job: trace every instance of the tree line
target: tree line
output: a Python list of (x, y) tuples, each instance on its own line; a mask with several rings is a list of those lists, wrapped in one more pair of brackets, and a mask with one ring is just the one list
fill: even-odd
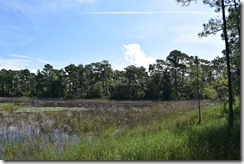
[[(106, 60), (85, 65), (80, 64), (78, 65), (71, 64), (61, 69), (55, 69), (51, 64), (46, 64), (42, 70), (38, 70), (37, 73), (31, 73), (28, 69), (20, 70), (10, 70), (2, 69), (0, 72), (0, 96), (23, 97), (58, 98), (92, 99), (105, 98), (120, 100), (179, 100), (196, 99), (199, 90), (201, 98), (210, 99), (221, 99), (227, 96), (228, 90), (225, 61), (225, 57), (217, 57), (211, 61), (200, 59), (194, 56), (190, 56), (178, 50), (174, 50), (164, 59), (158, 59), (154, 64), (150, 64), (148, 69), (141, 67), (137, 67), (133, 65), (128, 66), (121, 71), (112, 69), (111, 64)], [(236, 95), (240, 95), (240, 87), (239, 83), (240, 75), (238, 71), (238, 66), (235, 61), (237, 56), (232, 56), (233, 77), (234, 85), (233, 90)]]
[[(77, 65), (71, 64), (62, 69), (55, 69), (50, 64), (46, 64), (42, 70), (38, 70), (36, 74), (30, 72), (28, 69), (15, 71), (3, 69), (0, 72), (0, 96), (12, 96), (16, 97), (25, 96), (29, 97), (60, 98), (108, 98), (120, 100), (172, 100), (195, 99), (199, 93), (201, 98), (210, 99), (220, 99), (224, 100), (229, 96), (229, 100), (230, 111), (232, 111), (232, 95), (240, 95), (240, 8), (240, 0), (203, 0), (203, 3), (215, 8), (216, 12), (222, 12), (222, 18), (211, 18), (208, 23), (203, 24), (203, 30), (198, 36), (203, 37), (222, 31), (221, 38), (227, 43), (222, 57), (217, 57), (211, 61), (200, 59), (194, 56), (190, 56), (178, 50), (174, 50), (167, 56), (165, 60), (161, 59), (156, 60), (156, 63), (148, 65), (148, 68), (141, 67), (137, 67), (133, 65), (127, 67), (122, 71), (112, 69), (110, 63), (106, 60), (85, 65)], [(187, 7), (193, 0), (176, 0)], [(224, 14), (226, 9), (228, 14)]]

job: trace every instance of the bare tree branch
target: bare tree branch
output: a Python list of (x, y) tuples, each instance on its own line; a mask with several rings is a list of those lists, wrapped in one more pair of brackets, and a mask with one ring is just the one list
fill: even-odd
[(197, 4), (197, 0), (177, 0), (178, 3), (182, 3), (182, 6), (189, 6), (192, 1), (195, 1)]

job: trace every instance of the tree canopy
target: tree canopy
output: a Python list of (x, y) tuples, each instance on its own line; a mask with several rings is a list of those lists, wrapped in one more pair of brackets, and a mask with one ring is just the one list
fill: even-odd
[[(80, 64), (78, 65), (71, 64), (61, 69), (55, 69), (52, 65), (48, 64), (44, 65), (43, 69), (36, 72), (38, 73), (31, 73), (28, 69), (22, 70), (8, 70), (4, 69), (0, 70), (0, 96), (17, 97), (63, 98), (89, 99), (97, 98), (108, 98), (118, 100), (178, 100), (197, 99), (197, 78), (196, 73), (197, 64), (194, 56), (190, 56), (178, 50), (174, 50), (164, 59), (159, 59), (154, 63), (150, 64), (147, 68), (133, 66), (135, 65), (128, 66), (121, 71), (117, 70), (113, 70), (109, 61), (104, 60), (100, 62), (96, 62), (85, 65)], [(222, 97), (227, 95), (226, 70), (224, 66), (225, 62), (224, 57), (216, 57), (214, 60), (210, 61), (203, 59), (199, 59), (199, 75), (200, 97), (202, 98), (220, 100)], [(238, 84), (235, 80), (240, 80), (237, 78), (233, 81)]]

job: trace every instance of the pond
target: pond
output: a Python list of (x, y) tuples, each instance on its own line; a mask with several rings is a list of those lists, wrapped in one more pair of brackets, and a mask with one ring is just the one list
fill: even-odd
[[(142, 125), (150, 123), (153, 120), (162, 120), (165, 116), (173, 114), (179, 114), (197, 109), (197, 101), (159, 102), (120, 102), (110, 101), (106, 102), (78, 101), (69, 101), (65, 102), (61, 101), (55, 102), (50, 101), (37, 102), (34, 106), (27, 103), (19, 102), (17, 103), (19, 108), (13, 111), (0, 111), (0, 148), (9, 143), (23, 144), (27, 146), (38, 146), (40, 143), (46, 145), (50, 144), (58, 148), (57, 153), (61, 150), (65, 143), (74, 144), (84, 140), (88, 141), (88, 143), (92, 143), (95, 137), (104, 136), (113, 138), (115, 134), (117, 135), (118, 130), (123, 132), (122, 128), (132, 128), (138, 125)], [(0, 158), (4, 159), (4, 152), (0, 151)]]
[(41, 140), (54, 143), (58, 143), (62, 141), (71, 142), (75, 142), (79, 140), (79, 137), (75, 133), (70, 125), (69, 125), (67, 120), (75, 117), (72, 112), (64, 111), (60, 112), (60, 116), (64, 114), (66, 119), (62, 120), (55, 120), (55, 116), (58, 114), (50, 115), (50, 113), (40, 112), (6, 112), (0, 113), (0, 147), (7, 142), (14, 142), (18, 143), (24, 141), (32, 141), (33, 138), (37, 138)]

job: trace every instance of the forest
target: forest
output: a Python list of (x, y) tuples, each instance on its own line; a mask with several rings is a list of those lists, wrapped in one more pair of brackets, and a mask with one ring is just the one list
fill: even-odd
[[(225, 57), (217, 57), (211, 61), (201, 59), (195, 56), (190, 56), (178, 50), (174, 50), (167, 56), (166, 60), (158, 59), (155, 64), (150, 64), (148, 69), (141, 67), (137, 67), (133, 65), (126, 67), (123, 71), (113, 70), (110, 63), (106, 60), (85, 65), (81, 64), (77, 66), (73, 64), (68, 65), (63, 69), (55, 69), (50, 64), (46, 64), (42, 70), (38, 70), (36, 74), (29, 71), (28, 69), (15, 71), (2, 69), (0, 72), (0, 96), (15, 97), (28, 97), (51, 98), (68, 98), (77, 99), (106, 98), (120, 100), (188, 100), (197, 98), (198, 82), (201, 98), (208, 99), (219, 100), (227, 95), (228, 88), (227, 83)], [(240, 69), (239, 56), (233, 54), (231, 59), (232, 63), (232, 69), (233, 89), (235, 95), (240, 95)]]

